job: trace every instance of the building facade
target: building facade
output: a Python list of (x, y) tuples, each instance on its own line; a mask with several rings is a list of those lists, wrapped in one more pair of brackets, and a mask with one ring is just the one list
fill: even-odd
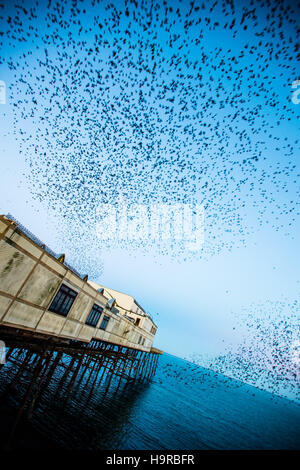
[(132, 296), (101, 286), (88, 280), (87, 275), (83, 278), (66, 264), (63, 255), (57, 258), (44, 246), (19, 227), (17, 223), (5, 216), (0, 216), (0, 325), (21, 329), (62, 338), (76, 340), (87, 343), (94, 339), (145, 351), (151, 351), (153, 341), (157, 328), (150, 316), (142, 309)]
[[(145, 311), (136, 300), (133, 296), (123, 293), (114, 289), (103, 286), (91, 281), (87, 281), (91, 286), (98, 290), (103, 289), (103, 294), (114, 301), (114, 306), (121, 314), (135, 325), (141, 328), (145, 334), (155, 335), (157, 328), (153, 320), (150, 315), (145, 312)], [(140, 340), (141, 343), (147, 342), (145, 336), (143, 336)]]

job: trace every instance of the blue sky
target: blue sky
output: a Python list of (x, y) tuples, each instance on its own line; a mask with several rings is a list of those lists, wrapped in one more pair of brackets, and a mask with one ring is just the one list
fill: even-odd
[[(159, 326), (155, 345), (171, 353), (183, 356), (193, 353), (216, 355), (248, 333), (238, 322), (239, 314), (254, 303), (284, 302), (288, 316), (289, 306), (299, 299), (299, 251), (297, 241), (299, 230), (299, 105), (293, 104), (291, 83), (297, 79), (297, 12), (292, 11), (292, 3), (284, 2), (284, 12), (277, 3), (275, 11), (260, 2), (236, 2), (234, 11), (218, 2), (202, 6), (203, 2), (196, 2), (190, 12), (190, 4), (182, 2), (153, 3), (151, 20), (151, 1), (138, 6), (121, 2), (77, 3), (78, 13), (70, 12), (70, 2), (64, 2), (65, 10), (40, 4), (31, 16), (29, 12), (36, 5), (25, 1), (26, 14), (12, 6), (1, 9), (3, 55), (0, 64), (0, 79), (7, 83), (7, 103), (0, 106), (1, 213), (10, 213), (57, 252), (65, 252), (69, 263), (102, 284), (130, 293), (152, 314)], [(162, 254), (160, 246), (124, 244), (108, 247), (95, 237), (96, 211), (98, 203), (116, 203), (121, 195), (130, 202), (150, 205), (156, 203), (196, 202), (205, 206), (205, 242), (201, 253), (187, 253), (170, 246)], [(63, 19), (66, 24), (54, 22), (53, 15)]]

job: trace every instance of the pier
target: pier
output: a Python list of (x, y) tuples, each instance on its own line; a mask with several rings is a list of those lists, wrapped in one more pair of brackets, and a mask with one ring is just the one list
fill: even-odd
[(70, 398), (75, 387), (85, 386), (90, 388), (91, 393), (104, 382), (108, 388), (112, 380), (129, 384), (136, 381), (149, 381), (154, 376), (161, 351), (152, 346), (157, 327), (151, 317), (132, 296), (104, 287), (89, 281), (87, 275), (81, 276), (77, 271), (66, 264), (64, 255), (57, 255), (44, 244), (14, 220), (5, 216), (0, 216), (0, 339), (5, 350), (4, 360), (0, 365), (0, 374), (8, 366), (13, 372), (2, 396), (2, 401), (11, 394), (26, 375), (26, 381), (14, 423), (10, 432), (8, 442), (12, 440), (17, 427), (23, 415), (30, 419), (42, 395), (47, 389), (54, 376), (59, 376), (59, 387), (67, 384), (68, 398)]

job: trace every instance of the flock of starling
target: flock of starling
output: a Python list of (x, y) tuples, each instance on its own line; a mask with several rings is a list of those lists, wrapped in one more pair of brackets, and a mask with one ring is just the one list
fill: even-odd
[[(25, 177), (33, 198), (59, 218), (57, 236), (63, 246), (69, 246), (73, 262), (80, 271), (98, 279), (101, 254), (108, 244), (96, 236), (97, 210), (100, 204), (117, 205), (120, 198), (149, 207), (154, 204), (201, 204), (205, 211), (205, 242), (200, 253), (190, 252), (180, 244), (154, 242), (154, 249), (179, 261), (197, 257), (208, 257), (247, 243), (248, 236), (267, 226), (291, 238), (299, 213), (299, 157), (298, 123), (300, 107), (292, 102), (292, 83), (299, 78), (297, 67), (299, 56), (299, 6), (296, 1), (274, 0), (219, 0), (213, 1), (140, 0), (108, 1), (84, 0), (13, 1), (3, 5), (0, 0), (0, 45), (3, 49), (0, 61), (0, 70), (7, 84), (7, 103), (13, 113), (14, 127), (6, 131), (16, 139), (22, 161), (26, 164)], [(126, 241), (126, 249), (138, 252), (149, 249), (149, 239), (136, 242)]]
[[(280, 395), (300, 403), (300, 392), (299, 388), (300, 372), (299, 299), (292, 301), (284, 298), (279, 301), (268, 301), (260, 303), (254, 303), (238, 312), (236, 324), (244, 329), (243, 338), (236, 344), (227, 344), (225, 353), (212, 358), (194, 353), (187, 358), (193, 363), (204, 366), (217, 373), (221, 373), (270, 392), (275, 396)], [(230, 387), (234, 383), (230, 382)]]

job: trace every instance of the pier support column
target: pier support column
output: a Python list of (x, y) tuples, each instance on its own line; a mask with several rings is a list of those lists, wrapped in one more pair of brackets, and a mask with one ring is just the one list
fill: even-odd
[(44, 360), (47, 354), (47, 350), (43, 350), (45, 351), (40, 355), (39, 361), (38, 359), (33, 375), (26, 392), (24, 397), (19, 408), (16, 419), (11, 430), (7, 443), (7, 447), (10, 448), (12, 440), (19, 423), (24, 411), (27, 402), (30, 396), (34, 386), (41, 372), (43, 365)]

